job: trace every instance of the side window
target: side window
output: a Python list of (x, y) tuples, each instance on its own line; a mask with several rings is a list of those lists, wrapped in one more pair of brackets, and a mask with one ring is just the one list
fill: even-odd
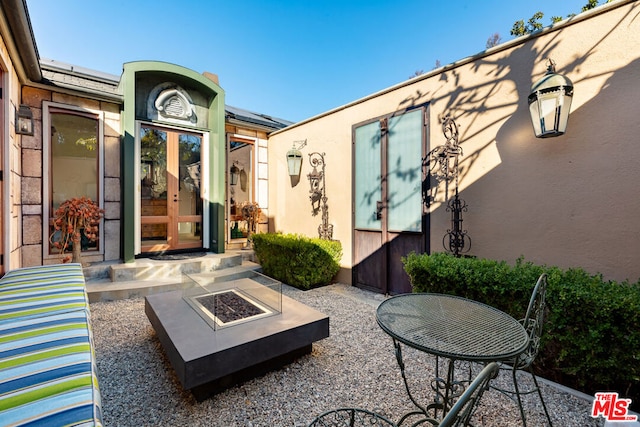
[(227, 171), (229, 217), (233, 229), (230, 238), (241, 238), (246, 237), (246, 224), (244, 224), (242, 213), (242, 207), (255, 201), (254, 176), (253, 166), (255, 159), (255, 154), (254, 149), (255, 145), (253, 140), (244, 139), (232, 137), (229, 141), (228, 150), (228, 173)]
[[(99, 155), (100, 151), (99, 119), (97, 115), (51, 108), (49, 112), (50, 133), (49, 202), (49, 216), (51, 225), (53, 213), (60, 205), (67, 200), (78, 197), (87, 197), (99, 203)], [(84, 251), (98, 249), (99, 241), (91, 242), (84, 238), (81, 244)], [(50, 245), (49, 253), (54, 255), (58, 251)], [(50, 236), (54, 226), (50, 225)]]

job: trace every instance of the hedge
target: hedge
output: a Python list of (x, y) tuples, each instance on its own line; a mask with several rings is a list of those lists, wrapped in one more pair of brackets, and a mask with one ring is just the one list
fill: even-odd
[(420, 254), (413, 253), (403, 258), (404, 268), (411, 280), (414, 292), (432, 292), (458, 295), (486, 303), (502, 310), (519, 319), (523, 317), (536, 280), (545, 271), (548, 275), (548, 286), (546, 296), (548, 310), (540, 352), (534, 366), (535, 372), (544, 377), (592, 395), (597, 391), (617, 391), (621, 397), (631, 398), (636, 409), (640, 403), (640, 283), (604, 281), (601, 275), (592, 275), (581, 269), (562, 270), (557, 267), (536, 265), (521, 258), (512, 266), (503, 261), (472, 258), (457, 258), (446, 253)]
[(340, 262), (342, 255), (342, 247), (340, 241), (332, 241), (315, 238), (310, 238), (295, 234), (265, 233), (252, 235), (254, 251), (265, 274), (284, 283), (306, 290), (329, 284), (340, 269)]

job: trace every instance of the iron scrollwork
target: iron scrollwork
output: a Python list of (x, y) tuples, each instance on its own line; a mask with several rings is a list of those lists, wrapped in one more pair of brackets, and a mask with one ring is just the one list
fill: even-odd
[[(451, 228), (447, 230), (443, 238), (443, 247), (449, 252), (458, 257), (470, 250), (471, 240), (467, 233), (462, 226), (462, 213), (468, 210), (468, 204), (459, 197), (458, 189), (459, 179), (459, 158), (463, 153), (462, 148), (459, 144), (459, 134), (457, 125), (452, 117), (448, 116), (442, 120), (442, 129), (446, 140), (445, 144), (436, 147), (428, 153), (428, 159), (430, 163), (429, 174), (439, 181), (445, 181), (445, 195), (447, 202), (446, 210), (451, 213)], [(449, 199), (449, 183), (455, 184), (455, 195), (453, 199)]]
[(312, 215), (315, 216), (322, 210), (322, 222), (318, 228), (319, 238), (331, 241), (333, 233), (333, 225), (329, 223), (328, 214), (328, 210), (325, 181), (325, 153), (314, 152), (308, 155), (310, 163), (313, 169), (307, 176), (310, 183), (310, 199), (312, 206)]

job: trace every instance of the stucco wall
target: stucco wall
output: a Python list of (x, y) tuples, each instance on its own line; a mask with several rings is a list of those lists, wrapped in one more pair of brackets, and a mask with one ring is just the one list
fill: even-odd
[[(520, 255), (531, 261), (564, 267), (582, 267), (593, 273), (599, 272), (609, 279), (637, 281), (640, 276), (640, 223), (637, 219), (640, 208), (640, 172), (636, 159), (639, 152), (640, 46), (640, 3), (622, 1), (602, 7), (530, 37), (522, 38), (336, 109), (272, 135), (269, 142), (270, 186), (270, 219), (273, 231), (296, 232), (316, 237), (321, 218), (311, 216), (307, 175), (310, 170), (308, 154), (315, 151), (325, 152), (329, 218), (334, 227), (334, 238), (342, 241), (344, 249), (343, 266), (349, 270), (352, 261), (351, 170), (351, 132), (354, 124), (410, 106), (429, 102), (430, 129), (428, 139), (430, 149), (445, 142), (438, 120), (449, 113), (460, 128), (460, 141), (464, 154), (461, 160), (461, 196), (470, 205), (463, 222), (472, 240), (471, 255), (514, 262)], [(558, 138), (536, 139), (533, 134), (526, 100), (532, 83), (545, 74), (547, 57), (556, 61), (558, 71), (573, 80), (575, 92), (567, 134)], [(450, 224), (450, 214), (443, 208), (444, 194), (440, 188), (431, 209), (431, 251), (442, 251), (442, 238)], [(287, 174), (285, 154), (295, 140), (309, 141), (303, 150), (304, 164), (299, 183), (293, 187)], [(349, 281), (346, 273), (339, 279)]]

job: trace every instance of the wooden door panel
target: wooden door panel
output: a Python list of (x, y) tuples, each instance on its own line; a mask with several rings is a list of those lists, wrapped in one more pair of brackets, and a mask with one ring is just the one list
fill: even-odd
[(403, 267), (402, 258), (407, 256), (411, 252), (421, 253), (424, 249), (424, 238), (422, 234), (416, 233), (390, 233), (390, 240), (388, 244), (388, 281), (387, 292), (392, 295), (412, 292), (412, 287), (409, 277)]
[(378, 231), (364, 231), (356, 230), (355, 234), (354, 249), (355, 262), (353, 270), (354, 271), (353, 280), (356, 286), (376, 291), (377, 292), (386, 293), (386, 252), (383, 247), (382, 240), (382, 233)]

